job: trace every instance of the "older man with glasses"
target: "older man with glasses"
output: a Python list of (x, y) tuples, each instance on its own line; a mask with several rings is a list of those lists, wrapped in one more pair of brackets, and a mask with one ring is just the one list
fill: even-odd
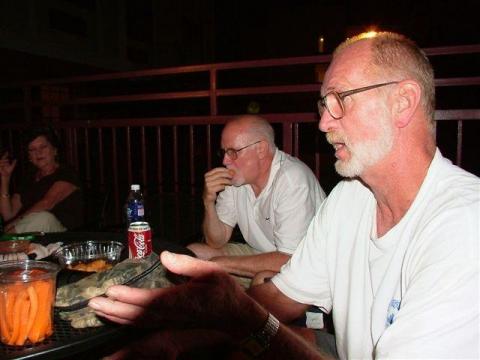
[[(252, 357), (296, 359), (320, 359), (322, 352), (344, 359), (480, 359), (480, 240), (480, 178), (452, 164), (442, 155), (435, 142), (434, 121), (435, 92), (433, 70), (425, 54), (410, 40), (399, 34), (380, 33), (372, 37), (361, 35), (348, 40), (336, 49), (322, 85), (320, 129), (325, 132), (335, 151), (337, 172), (347, 178), (334, 188), (315, 215), (303, 240), (288, 262), (271, 281), (248, 289), (249, 297), (214, 264), (180, 255), (162, 253), (162, 261), (167, 268), (183, 275), (199, 274), (183, 287), (150, 291), (117, 287), (110, 290), (115, 301), (101, 299), (94, 303), (98, 312), (106, 311), (108, 318), (125, 323), (137, 323), (143, 318), (157, 317), (159, 326), (172, 319), (170, 312), (177, 311), (187, 320), (181, 323), (191, 329), (212, 329), (211, 334), (221, 332)], [(335, 337), (305, 329), (305, 337), (316, 342), (319, 352), (278, 321), (288, 324), (312, 304), (320, 307), (333, 314)]]
[[(242, 285), (249, 286), (251, 277), (260, 272), (265, 271), (262, 276), (276, 273), (295, 250), (325, 195), (313, 173), (304, 163), (276, 148), (273, 129), (267, 121), (257, 116), (248, 115), (237, 118), (227, 123), (221, 135), (221, 148), (218, 153), (222, 159), (224, 167), (215, 168), (205, 174), (205, 186), (203, 196), (205, 211), (203, 226), (205, 243), (195, 243), (188, 246), (199, 258), (216, 262), (229, 272), (243, 278)], [(229, 242), (234, 228), (238, 224), (246, 243)]]

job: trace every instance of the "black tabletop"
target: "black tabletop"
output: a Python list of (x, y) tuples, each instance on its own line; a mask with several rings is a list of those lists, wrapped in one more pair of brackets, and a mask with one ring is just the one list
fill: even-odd
[[(0, 359), (57, 359), (75, 357), (84, 359), (89, 358), (96, 358), (95, 354), (92, 356), (91, 350), (96, 349), (103, 346), (106, 342), (110, 343), (117, 341), (128, 333), (128, 328), (118, 326), (114, 324), (107, 324), (99, 328), (75, 329), (71, 327), (69, 322), (61, 320), (57, 311), (55, 312), (55, 330), (53, 336), (34, 346), (30, 345), (26, 345), (21, 347), (13, 347), (0, 344)], [(67, 232), (63, 233), (52, 233), (37, 237), (35, 241), (44, 245), (55, 242), (61, 242), (66, 243), (71, 242), (91, 240), (104, 240), (119, 241), (127, 245), (127, 238), (125, 233), (87, 232)], [(177, 253), (193, 255), (190, 250), (178, 244), (154, 237), (153, 240), (153, 250), (158, 254), (166, 250)], [(80, 277), (73, 276), (71, 271), (62, 270), (59, 274), (57, 280), (57, 285), (61, 285), (67, 283), (78, 280)], [(127, 249), (123, 257), (129, 256)]]

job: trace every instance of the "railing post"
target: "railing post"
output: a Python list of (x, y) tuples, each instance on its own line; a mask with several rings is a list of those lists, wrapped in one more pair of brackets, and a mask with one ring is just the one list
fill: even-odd
[(282, 127), (283, 131), (283, 140), (282, 138), (283, 151), (289, 154), (292, 154), (292, 123), (290, 122), (284, 122)]
[(210, 71), (210, 114), (215, 117), (218, 113), (217, 102), (217, 93), (216, 95), (217, 87), (217, 70), (212, 68)]
[(24, 118), (26, 123), (31, 123), (32, 119), (31, 118), (32, 109), (31, 108), (31, 101), (32, 103), (31, 95), (32, 91), (31, 86), (25, 86), (23, 87), (24, 99)]

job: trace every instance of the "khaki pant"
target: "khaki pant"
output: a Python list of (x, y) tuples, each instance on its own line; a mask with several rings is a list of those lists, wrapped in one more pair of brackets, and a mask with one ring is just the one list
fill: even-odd
[[(229, 256), (236, 256), (255, 255), (260, 253), (259, 251), (253, 248), (247, 244), (239, 243), (228, 243), (223, 247), (223, 251)], [(246, 289), (250, 287), (252, 279), (250, 278), (232, 275), (237, 281), (240, 285)]]
[(231, 242), (233, 243), (228, 243), (224, 246), (222, 250), (225, 251), (228, 256), (234, 256), (251, 255), (255, 255), (260, 253), (261, 252), (253, 248), (249, 245), (247, 244), (239, 243)]
[(55, 216), (51, 213), (47, 211), (36, 212), (30, 213), (23, 217), (23, 218), (16, 222), (15, 226), (15, 230), (17, 233), (34, 232), (63, 232), (67, 230)]

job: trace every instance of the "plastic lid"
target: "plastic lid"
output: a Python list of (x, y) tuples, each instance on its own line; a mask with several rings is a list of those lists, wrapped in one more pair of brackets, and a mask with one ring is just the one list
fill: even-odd
[(137, 191), (140, 190), (140, 185), (138, 184), (132, 184), (131, 186), (131, 190)]

